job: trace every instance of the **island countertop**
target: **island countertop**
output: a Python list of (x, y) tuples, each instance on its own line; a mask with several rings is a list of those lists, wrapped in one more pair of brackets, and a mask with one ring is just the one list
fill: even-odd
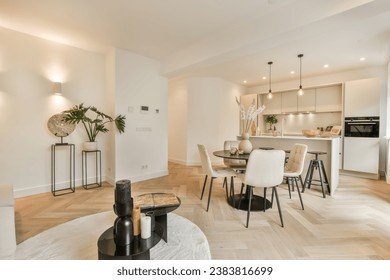
[[(335, 192), (338, 186), (340, 161), (340, 136), (334, 137), (306, 137), (305, 135), (291, 135), (275, 136), (271, 135), (251, 136), (249, 139), (254, 149), (267, 147), (271, 147), (275, 149), (289, 150), (297, 143), (308, 145), (308, 151), (321, 151), (327, 153), (319, 158), (324, 161), (324, 163), (330, 186), (330, 195), (334, 195)], [(305, 178), (310, 161), (313, 157), (313, 154), (307, 154), (303, 173), (301, 177)], [(237, 137), (238, 140), (241, 140), (241, 137)], [(315, 175), (316, 179), (319, 178)]]

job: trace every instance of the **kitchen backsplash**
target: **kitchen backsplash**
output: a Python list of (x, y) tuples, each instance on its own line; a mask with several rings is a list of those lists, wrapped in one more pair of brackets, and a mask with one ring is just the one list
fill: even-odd
[[(281, 132), (282, 128), (282, 121), (283, 123), (283, 134), (301, 134), (303, 129), (316, 129), (317, 127), (321, 127), (325, 130), (327, 126), (341, 125), (342, 121), (340, 112), (336, 112), (334, 113), (328, 113), (306, 114), (295, 114), (277, 115), (278, 123), (275, 125), (278, 132)], [(269, 124), (265, 124), (264, 120), (259, 119), (259, 128), (261, 131), (261, 133), (267, 133), (269, 128)], [(263, 116), (259, 116), (259, 118), (264, 118)]]

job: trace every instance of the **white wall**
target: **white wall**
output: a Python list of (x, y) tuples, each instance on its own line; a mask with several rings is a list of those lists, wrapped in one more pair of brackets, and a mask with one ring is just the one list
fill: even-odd
[[(114, 130), (112, 125), (109, 133), (98, 135), (99, 148), (102, 152), (102, 179), (114, 184), (118, 179), (130, 179), (134, 181), (167, 175), (168, 142), (167, 129), (167, 79), (160, 75), (160, 64), (153, 60), (122, 50), (113, 50), (106, 55), (94, 53), (55, 43), (20, 33), (0, 28), (0, 116), (0, 183), (8, 183), (14, 185), (16, 197), (25, 196), (50, 191), (51, 181), (51, 157), (50, 146), (61, 140), (51, 134), (47, 128), (47, 121), (53, 115), (80, 103), (96, 106), (100, 110), (113, 116), (123, 113), (127, 116), (125, 134), (120, 134)], [(76, 145), (75, 170), (76, 186), (81, 186), (81, 159), (82, 143), (88, 139), (80, 124), (73, 133), (63, 140)], [(59, 149), (57, 153), (56, 188), (69, 187), (69, 170), (68, 153)], [(52, 81), (62, 82), (63, 96), (52, 95)], [(149, 114), (140, 114), (140, 105), (147, 105), (151, 110)], [(135, 108), (132, 113), (128, 112), (128, 106)], [(87, 175), (93, 177), (94, 170)], [(159, 113), (154, 113), (157, 108)]]
[[(171, 81), (170, 88), (175, 89), (169, 98), (175, 98), (176, 101), (170, 99), (170, 104), (174, 105), (175, 103), (184, 104), (184, 97), (179, 94), (187, 94), (187, 129), (186, 136), (170, 133), (169, 143), (176, 143), (181, 150), (180, 154), (173, 151), (175, 148), (173, 145), (169, 152), (169, 158), (178, 161), (191, 165), (200, 163), (199, 153), (197, 148), (197, 144), (204, 144), (210, 152), (222, 149), (224, 140), (235, 140), (239, 130), (238, 107), (235, 101), (235, 96), (240, 96), (244, 89), (238, 85), (219, 78), (201, 78), (190, 78), (184, 81)], [(183, 115), (186, 111), (181, 108), (172, 107), (170, 110), (171, 118)], [(181, 152), (184, 147), (186, 147), (186, 156)], [(172, 131), (178, 128), (170, 126), (168, 130)], [(221, 160), (212, 156), (212, 160), (216, 162)], [(174, 125), (173, 121), (169, 124)]]
[[(168, 174), (168, 83), (167, 78), (160, 76), (160, 63), (154, 60), (120, 49), (115, 49), (115, 102), (116, 114), (122, 114), (126, 115), (126, 130), (124, 134), (118, 135), (115, 139), (115, 152), (116, 158), (115, 163), (116, 167), (114, 180), (129, 179), (133, 182), (166, 175)], [(149, 106), (149, 113), (143, 113), (140, 111), (141, 106)]]
[(187, 158), (187, 143), (188, 139), (187, 135), (188, 125), (188, 94), (187, 81), (182, 79), (178, 80), (173, 80), (169, 81), (169, 94), (168, 103), (169, 101), (168, 109), (168, 125), (169, 129), (168, 136), (169, 140), (168, 148), (169, 160), (176, 163), (186, 164)]
[[(107, 109), (105, 91), (105, 59), (103, 55), (93, 53), (47, 41), (5, 29), (0, 28), (0, 134), (0, 182), (13, 184), (16, 197), (50, 191), (51, 179), (51, 165), (50, 146), (61, 139), (52, 135), (47, 128), (47, 121), (53, 115), (82, 102), (86, 105), (94, 105), (103, 111)], [(81, 143), (86, 140), (85, 132), (78, 126), (75, 131), (64, 141), (76, 144), (76, 186), (81, 184)], [(57, 187), (68, 186), (67, 159), (67, 154), (57, 153)], [(52, 81), (62, 82), (63, 96), (56, 96), (52, 94)], [(98, 139), (103, 156), (103, 164), (105, 155), (105, 135), (99, 135)]]

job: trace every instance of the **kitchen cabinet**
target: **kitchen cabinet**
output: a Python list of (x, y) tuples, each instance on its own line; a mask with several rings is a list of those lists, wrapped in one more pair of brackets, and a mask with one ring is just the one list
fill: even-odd
[(367, 79), (345, 82), (344, 110), (344, 117), (370, 116), (380, 116), (380, 83), (379, 78), (370, 78), (372, 79)]
[(379, 138), (371, 138), (349, 137), (344, 137), (343, 169), (349, 171), (361, 172), (368, 173), (378, 174), (379, 166)]
[(329, 86), (316, 88), (316, 112), (337, 112), (342, 111), (342, 86), (340, 85), (336, 85), (332, 86)]
[(301, 97), (297, 94), (296, 93), (297, 99), (297, 108), (298, 112), (314, 112), (316, 109), (316, 90), (314, 89), (306, 89), (305, 88), (304, 93)]
[(281, 106), (282, 104), (282, 97), (281, 93), (273, 93), (273, 98), (269, 99), (267, 96), (267, 94), (263, 94), (262, 97), (262, 104), (265, 105), (265, 109), (263, 112), (264, 115), (269, 114), (281, 114), (282, 112)]
[(281, 95), (281, 109), (282, 113), (296, 113), (298, 109), (298, 96), (297, 91), (293, 91), (282, 92)]

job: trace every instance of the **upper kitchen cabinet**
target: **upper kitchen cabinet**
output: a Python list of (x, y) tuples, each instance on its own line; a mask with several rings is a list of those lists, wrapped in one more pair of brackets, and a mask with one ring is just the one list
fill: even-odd
[(345, 82), (344, 107), (344, 113), (345, 117), (373, 116), (379, 116), (380, 112), (380, 83), (379, 78), (373, 78), (369, 79), (360, 80)]
[(288, 113), (296, 113), (298, 109), (298, 104), (297, 91), (293, 90), (295, 91), (291, 91), (283, 92), (281, 94), (282, 97), (281, 102), (281, 109), (283, 114)]
[(297, 107), (298, 112), (315, 112), (316, 110), (316, 90), (314, 89), (305, 89), (304, 92), (305, 93), (301, 96), (300, 97), (297, 93), (297, 91), (294, 91), (296, 96), (297, 96)]
[(339, 85), (329, 86), (316, 88), (316, 112), (338, 112), (342, 111), (342, 86), (341, 84)]
[(265, 105), (265, 109), (263, 112), (263, 114), (267, 115), (272, 114), (281, 114), (282, 112), (282, 97), (281, 93), (272, 93), (273, 96), (270, 100), (267, 96), (267, 94), (262, 94), (261, 98), (262, 102), (262, 105)]

